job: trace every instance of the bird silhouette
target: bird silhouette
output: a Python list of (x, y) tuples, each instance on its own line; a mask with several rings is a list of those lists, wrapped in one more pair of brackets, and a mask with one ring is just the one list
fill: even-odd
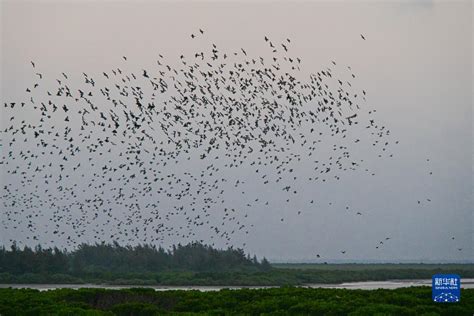
[[(83, 241), (101, 242), (113, 239), (124, 244), (150, 243), (161, 244), (170, 241), (196, 241), (203, 231), (208, 231), (213, 242), (231, 243), (245, 238), (255, 227), (252, 216), (261, 208), (276, 221), (292, 223), (290, 214), (310, 218), (319, 212), (319, 200), (304, 198), (303, 188), (316, 189), (360, 170), (368, 176), (376, 175), (357, 154), (367, 145), (374, 157), (391, 157), (393, 141), (388, 129), (378, 122), (364, 100), (367, 92), (359, 87), (350, 68), (343, 67), (345, 74), (336, 69), (342, 62), (327, 61), (331, 66), (305, 74), (299, 68), (303, 59), (289, 54), (291, 41), (288, 37), (280, 46), (264, 35), (265, 52), (259, 56), (244, 48), (233, 54), (213, 44), (188, 54), (179, 54), (171, 61), (159, 54), (153, 68), (133, 68), (133, 57), (122, 56), (128, 68), (116, 66), (93, 73), (61, 74), (57, 79), (32, 71), (36, 84), (26, 86), (27, 98), (3, 103), (8, 126), (2, 127), (2, 150), (0, 163), (7, 174), (2, 199), (9, 230), (13, 224), (23, 228), (23, 234), (33, 240), (45, 240), (50, 232), (71, 248)], [(292, 212), (277, 217), (272, 205), (286, 205)], [(234, 205), (231, 197), (237, 193), (240, 201)], [(270, 204), (266, 192), (272, 193)], [(352, 207), (346, 206), (348, 216)], [(371, 214), (366, 212), (361, 221)], [(327, 157), (321, 154), (327, 149)], [(197, 35), (206, 33), (201, 29)]]

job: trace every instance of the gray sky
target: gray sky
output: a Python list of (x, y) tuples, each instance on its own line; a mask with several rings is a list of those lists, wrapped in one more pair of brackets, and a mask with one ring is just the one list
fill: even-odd
[[(246, 188), (256, 197), (270, 201), (271, 208), (253, 207), (246, 222), (255, 226), (247, 235), (236, 235), (233, 241), (237, 247), (246, 242), (246, 251), (278, 261), (314, 261), (316, 252), (328, 260), (413, 261), (473, 261), (472, 102), (472, 2), (466, 1), (364, 2), (360, 1), (318, 2), (230, 2), (62, 1), (1, 1), (1, 97), (2, 103), (25, 98), (25, 88), (35, 80), (30, 61), (34, 59), (37, 69), (54, 81), (63, 72), (69, 74), (72, 82), (82, 80), (82, 72), (98, 75), (121, 64), (124, 54), (128, 59), (127, 68), (136, 72), (153, 67), (160, 52), (171, 62), (178, 62), (178, 56), (209, 48), (213, 42), (222, 50), (237, 51), (244, 46), (249, 55), (260, 56), (266, 54), (264, 35), (279, 43), (291, 38), (291, 53), (302, 60), (302, 76), (324, 69), (334, 60), (340, 65), (339, 73), (344, 76), (345, 66), (351, 66), (357, 86), (367, 91), (367, 109), (377, 109), (376, 119), (391, 131), (391, 137), (401, 143), (391, 149), (394, 158), (380, 160), (372, 152), (354, 149), (377, 175), (372, 177), (356, 172), (323, 184), (298, 184), (299, 198), (288, 205), (280, 201), (280, 190), (255, 185), (254, 174), (247, 170), (229, 171), (228, 178), (237, 177), (246, 181)], [(10, 239), (26, 241), (20, 229), (6, 228), (1, 225), (0, 239), (6, 243)], [(225, 197), (235, 207), (247, 203), (234, 191)], [(190, 34), (198, 32), (199, 27), (205, 30), (205, 36), (197, 41), (190, 40)], [(304, 176), (310, 166), (302, 162), (295, 171)], [(362, 212), (363, 216), (347, 215), (345, 205)], [(3, 171), (1, 181), (6, 184), (16, 181)], [(380, 250), (374, 247), (386, 237), (391, 237)], [(302, 202), (311, 199), (318, 201), (314, 207)], [(183, 225), (177, 217), (167, 225)], [(186, 166), (192, 173), (199, 161)], [(302, 210), (303, 216), (293, 216), (295, 209)], [(8, 125), (8, 117), (2, 114), (2, 124)], [(26, 111), (17, 115), (31, 119)], [(433, 200), (420, 206), (417, 201)], [(207, 240), (206, 231), (199, 234)]]

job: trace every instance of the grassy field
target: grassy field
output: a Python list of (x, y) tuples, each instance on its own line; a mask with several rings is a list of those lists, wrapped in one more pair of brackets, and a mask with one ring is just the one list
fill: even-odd
[(41, 292), (29, 289), (0, 289), (0, 315), (9, 315), (164, 315), (284, 315), (391, 315), (402, 316), (467, 315), (471, 316), (474, 311), (474, 289), (462, 290), (460, 303), (439, 304), (431, 301), (431, 289), (427, 287), (407, 288), (392, 290), (371, 290), (317, 289), (282, 287), (284, 288), (224, 290), (213, 292), (187, 291), (155, 291), (151, 289), (125, 289), (121, 290), (83, 289), (78, 290), (64, 289)]

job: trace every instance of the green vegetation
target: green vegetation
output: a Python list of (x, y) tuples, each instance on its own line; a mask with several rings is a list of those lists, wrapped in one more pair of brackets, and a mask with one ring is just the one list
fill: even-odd
[(14, 246), (8, 250), (0, 247), (0, 284), (72, 284), (79, 283), (134, 285), (222, 285), (226, 286), (259, 285), (298, 285), (316, 283), (334, 283), (364, 281), (379, 281), (393, 279), (430, 279), (434, 273), (458, 273), (463, 278), (474, 277), (474, 265), (467, 265), (381, 264), (294, 264), (280, 264), (270, 265), (266, 259), (259, 261), (254, 257), (245, 254), (242, 249), (232, 249), (220, 250), (194, 243), (183, 246), (179, 245), (167, 251), (150, 246), (123, 247), (116, 244), (82, 245), (75, 251), (69, 252), (56, 249), (28, 248), (20, 249)]
[(474, 271), (474, 264), (435, 264), (413, 263), (402, 263), (398, 264), (392, 263), (353, 263), (331, 264), (307, 263), (272, 263), (272, 267), (282, 269), (292, 269), (305, 270), (309, 269), (322, 270), (339, 270), (350, 271), (373, 270), (398, 270), (396, 269), (405, 270), (440, 270), (453, 271), (455, 270)]
[(133, 247), (129, 246), (125, 247), (115, 244), (80, 245), (75, 251), (69, 252), (58, 249), (43, 249), (39, 246), (34, 249), (26, 247), (21, 249), (13, 245), (9, 251), (0, 247), (0, 283), (83, 283), (88, 282), (97, 283), (136, 284), (140, 285), (151, 284), (201, 284), (205, 283), (216, 284), (215, 279), (223, 281), (244, 274), (249, 274), (268, 271), (272, 268), (265, 258), (259, 262), (256, 257), (246, 256), (243, 250), (230, 248), (223, 250), (213, 249), (212, 247), (196, 243), (192, 243), (184, 246), (178, 245), (167, 251), (161, 248), (146, 245)]
[(278, 269), (273, 268), (269, 271), (245, 272), (232, 271), (228, 272), (211, 272), (175, 271), (155, 273), (115, 273), (111, 272), (95, 273), (91, 275), (76, 276), (55, 274), (28, 274), (14, 275), (7, 273), (0, 274), (0, 284), (99, 284), (122, 285), (180, 285), (184, 286), (191, 285), (250, 286), (291, 285), (318, 284), (335, 284), (345, 282), (372, 281), (380, 281), (398, 279), (430, 279), (435, 273), (450, 272), (459, 274), (464, 278), (473, 277), (473, 270), (417, 269), (398, 269), (392, 270), (388, 269), (355, 271), (347, 270), (336, 270), (320, 271), (316, 270)]
[(125, 289), (121, 290), (87, 289), (74, 290), (70, 289), (51, 290), (42, 292), (29, 289), (0, 289), (0, 315), (7, 315), (156, 315), (160, 314), (217, 315), (245, 314), (250, 315), (273, 314), (285, 315), (289, 314), (322, 315), (417, 315), (470, 315), (474, 312), (474, 289), (462, 289), (461, 303), (439, 304), (431, 301), (431, 289), (427, 287), (405, 288), (393, 290), (372, 290), (319, 289), (282, 287), (284, 288), (224, 290), (212, 292), (188, 291), (155, 291), (151, 289)]
[(167, 251), (161, 247), (157, 248), (149, 245), (129, 246), (125, 247), (115, 244), (98, 244), (92, 245), (82, 244), (75, 250), (71, 252), (63, 251), (57, 248), (51, 249), (43, 249), (39, 246), (34, 249), (26, 247), (21, 249), (14, 245), (8, 250), (0, 247), (0, 273), (22, 274), (27, 273), (86, 275), (92, 275), (110, 271), (114, 273), (139, 273), (173, 271), (221, 272), (234, 271), (262, 271), (270, 269), (270, 264), (265, 258), (260, 262), (254, 257), (246, 256), (243, 250), (230, 248), (225, 250), (215, 249), (210, 246), (194, 243), (183, 246), (178, 245)]

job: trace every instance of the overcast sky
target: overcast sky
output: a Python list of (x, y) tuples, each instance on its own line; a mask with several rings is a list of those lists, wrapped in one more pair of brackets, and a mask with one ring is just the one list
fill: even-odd
[[(240, 171), (254, 195), (270, 201), (274, 206), (270, 209), (253, 208), (246, 223), (255, 225), (249, 235), (236, 235), (235, 246), (246, 242), (246, 251), (278, 261), (315, 261), (315, 254), (319, 253), (329, 260), (368, 261), (473, 261), (473, 220), (472, 63), (472, 1), (363, 1), (314, 2), (286, 1), (162, 2), (130, 1), (1, 1), (1, 97), (2, 103), (25, 98), (25, 89), (34, 79), (30, 61), (35, 60), (37, 70), (57, 79), (63, 71), (80, 81), (82, 72), (99, 74), (122, 63), (122, 56), (127, 56), (129, 68), (138, 71), (153, 66), (159, 53), (176, 62), (181, 54), (191, 54), (214, 43), (223, 50), (236, 51), (244, 46), (250, 55), (261, 56), (266, 52), (264, 35), (279, 43), (290, 37), (292, 54), (302, 59), (302, 73), (313, 73), (325, 68), (334, 60), (340, 65), (350, 66), (356, 75), (357, 86), (367, 90), (367, 108), (377, 109), (377, 120), (390, 129), (392, 137), (400, 142), (393, 150), (393, 159), (377, 159), (370, 153), (359, 152), (377, 176), (354, 173), (335, 181), (309, 187), (301, 183), (301, 201), (315, 198), (317, 205), (279, 203), (279, 192), (252, 186), (253, 174)], [(9, 239), (25, 241), (22, 230), (5, 227), (0, 226), (0, 240), (7, 244)], [(199, 27), (205, 31), (206, 37), (199, 41), (190, 41), (190, 34), (198, 32)], [(362, 212), (363, 216), (348, 216), (345, 205)], [(11, 183), (13, 179), (3, 171), (1, 183)], [(382, 250), (375, 248), (379, 241), (389, 237)], [(302, 210), (305, 216), (291, 216), (296, 208)], [(228, 198), (239, 205), (238, 192)], [(2, 124), (7, 124), (7, 117), (2, 114)], [(432, 200), (420, 206), (417, 201)], [(283, 224), (279, 219), (286, 215), (287, 219)]]

